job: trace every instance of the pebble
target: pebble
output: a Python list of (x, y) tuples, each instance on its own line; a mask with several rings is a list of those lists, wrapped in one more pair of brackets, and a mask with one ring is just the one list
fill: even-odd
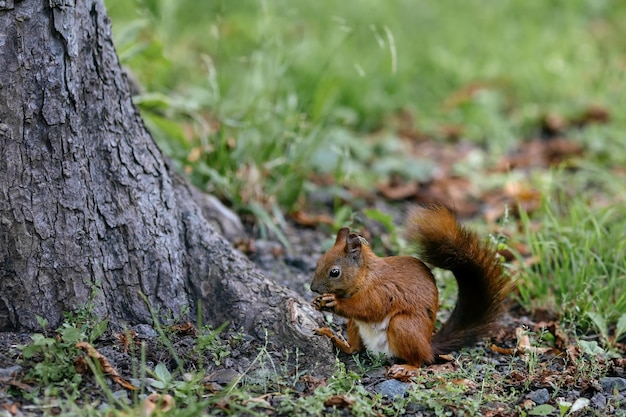
[(605, 408), (607, 404), (607, 400), (605, 396), (602, 393), (598, 392), (591, 399), (591, 404), (596, 408), (601, 410)]
[(158, 336), (158, 334), (155, 329), (151, 326), (147, 324), (139, 324), (135, 326), (133, 326), (133, 330), (137, 332), (138, 336), (142, 338), (153, 338)]
[(218, 369), (205, 377), (206, 381), (214, 382), (221, 385), (226, 385), (236, 381), (242, 376), (235, 371), (231, 369)]
[(130, 400), (128, 396), (128, 392), (125, 390), (118, 390), (114, 392), (113, 391), (112, 395), (116, 400), (121, 401), (126, 404), (130, 404)]
[(550, 399), (550, 395), (549, 391), (545, 388), (543, 388), (531, 392), (526, 395), (526, 399), (527, 398), (531, 400), (535, 403), (540, 405), (543, 404), (547, 403)]
[(23, 368), (19, 365), (15, 365), (7, 368), (0, 368), (0, 377), (7, 378), (9, 378), (19, 373), (22, 369)]
[(605, 377), (600, 379), (600, 383), (604, 391), (611, 394), (616, 390), (618, 391), (622, 391), (626, 390), (626, 379), (619, 377)]
[(390, 398), (399, 397), (403, 397), (406, 393), (409, 388), (411, 384), (392, 379), (381, 382), (372, 389), (376, 392), (379, 393), (385, 397)]

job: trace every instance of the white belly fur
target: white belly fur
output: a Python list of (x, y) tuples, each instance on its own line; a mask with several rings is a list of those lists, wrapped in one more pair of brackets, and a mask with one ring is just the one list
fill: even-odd
[(392, 355), (390, 351), (387, 333), (390, 317), (388, 316), (381, 322), (375, 323), (371, 323), (354, 320), (358, 327), (361, 338), (366, 348), (371, 352), (376, 354), (381, 353), (391, 357)]

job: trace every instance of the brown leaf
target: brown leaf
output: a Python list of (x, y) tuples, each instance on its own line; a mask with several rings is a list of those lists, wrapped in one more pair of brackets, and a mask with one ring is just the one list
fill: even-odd
[[(427, 369), (430, 373), (431, 371), (436, 374), (441, 374), (451, 372), (455, 370), (456, 366), (454, 362), (453, 363), (454, 358), (452, 358), (449, 362), (438, 364), (428, 365)], [(439, 355), (440, 358), (447, 355)]]
[(531, 345), (529, 336), (523, 328), (519, 327), (516, 330), (516, 336), (518, 341), (517, 346), (517, 352), (521, 354), (530, 353), (535, 353), (539, 354), (546, 353), (552, 350), (552, 348), (542, 347), (536, 347)]
[(297, 210), (290, 213), (291, 218), (298, 224), (305, 227), (315, 227), (321, 224), (325, 224), (332, 225), (334, 220), (331, 216), (324, 214), (316, 214), (318, 215), (309, 214), (301, 210)]
[(463, 136), (464, 132), (464, 127), (460, 125), (453, 124), (444, 125), (440, 126), (438, 130), (440, 135), (449, 141), (455, 142), (459, 140)]
[(568, 127), (568, 121), (561, 116), (554, 113), (550, 113), (545, 115), (541, 121), (541, 129), (544, 134), (547, 135), (553, 136), (562, 132)]
[(512, 383), (521, 383), (527, 380), (528, 376), (526, 373), (521, 372), (517, 370), (513, 370), (513, 371), (509, 373), (508, 377)]
[(75, 358), (73, 362), (76, 372), (80, 374), (84, 374), (88, 372), (89, 370), (89, 366), (87, 362), (83, 356), (79, 356)]
[(504, 355), (514, 355), (515, 353), (515, 349), (513, 348), (505, 348), (498, 346), (494, 344), (489, 344), (489, 349), (496, 353)]
[(418, 190), (417, 196), (418, 200), (425, 202), (435, 202), (440, 201), (453, 202), (455, 212), (461, 217), (469, 217), (474, 215), (479, 211), (479, 206), (475, 199), (476, 191), (476, 185), (471, 182), (466, 178), (458, 176), (449, 176), (436, 179), (425, 185)]
[(557, 165), (566, 160), (576, 156), (581, 156), (584, 151), (583, 147), (579, 144), (563, 137), (559, 137), (546, 142), (544, 152), (544, 157), (548, 165)]
[(87, 342), (80, 342), (75, 345), (75, 347), (82, 350), (86, 352), (89, 357), (99, 363), (105, 375), (107, 375), (111, 380), (115, 382), (119, 385), (128, 390), (137, 390), (138, 388), (134, 386), (120, 376), (117, 372), (112, 366), (106, 357), (100, 353), (97, 349)]
[(554, 349), (547, 347), (536, 347), (531, 345), (529, 336), (528, 335), (523, 328), (519, 327), (515, 329), (517, 343), (516, 348), (506, 348), (500, 347), (494, 344), (490, 344), (489, 347), (492, 351), (500, 354), (507, 355), (521, 354), (532, 353), (540, 354), (549, 352)]
[(517, 149), (509, 155), (503, 157), (495, 171), (508, 172), (513, 169), (520, 169), (534, 167), (547, 167), (559, 164), (564, 161), (583, 154), (584, 150), (581, 145), (569, 139), (562, 137), (555, 137), (547, 140), (543, 139), (536, 139), (521, 143)]
[(300, 379), (305, 385), (306, 386), (307, 392), (311, 392), (321, 386), (325, 386), (328, 384), (327, 383), (326, 379), (318, 378), (315, 377), (311, 375), (305, 374), (307, 375), (303, 375)]
[(255, 407), (262, 407), (269, 411), (272, 411), (273, 409), (272, 405), (270, 403), (267, 399), (268, 398), (275, 394), (273, 393), (269, 393), (271, 394), (266, 394), (256, 397), (251, 398), (245, 402), (245, 404), (249, 404), (251, 403), (255, 405)]
[(0, 406), (13, 416), (20, 416), (24, 414), (20, 411), (20, 403), (14, 402), (12, 403), (4, 403), (0, 405)]
[(349, 407), (354, 403), (354, 399), (351, 398), (345, 395), (333, 395), (324, 401), (324, 407), (330, 407), (345, 408)]
[(580, 127), (590, 124), (605, 124), (611, 121), (611, 115), (608, 109), (604, 107), (597, 105), (592, 105), (585, 110), (580, 116), (573, 120), (573, 123)]
[(142, 416), (148, 417), (152, 415), (156, 411), (164, 413), (174, 408), (175, 404), (175, 400), (171, 395), (167, 394), (161, 395), (156, 393), (152, 393), (144, 400), (142, 404), (143, 412)]
[(473, 389), (477, 387), (477, 383), (467, 378), (462, 378), (458, 379), (452, 379), (452, 383), (456, 385), (461, 386), (468, 389)]
[(626, 358), (613, 358), (612, 360), (613, 364), (617, 367), (626, 368)]
[(131, 343), (135, 341), (137, 337), (138, 333), (132, 330), (127, 330), (126, 332), (120, 333), (115, 334), (115, 336), (118, 340), (119, 342), (122, 346), (122, 352), (126, 353), (129, 351)]
[(252, 254), (256, 253), (257, 249), (255, 240), (250, 238), (245, 238), (247, 239), (238, 239), (235, 243), (235, 247), (239, 250), (245, 254)]
[(4, 383), (4, 384), (13, 386), (23, 391), (27, 392), (31, 392), (33, 391), (33, 387), (23, 382), (13, 379), (7, 379), (9, 380), (4, 379), (0, 379), (0, 383)]
[(170, 328), (168, 329), (177, 334), (185, 336), (194, 336), (194, 338), (197, 334), (197, 330), (191, 322), (185, 322), (187, 323), (173, 325), (169, 327)]
[(404, 200), (413, 196), (418, 192), (419, 188), (419, 184), (414, 181), (406, 183), (398, 184), (393, 183), (381, 184), (377, 186), (378, 191), (386, 198), (394, 201)]
[(568, 355), (569, 360), (573, 363), (577, 363), (578, 355), (579, 357), (580, 351), (578, 345), (572, 344), (574, 345), (571, 345), (567, 346), (566, 351)]

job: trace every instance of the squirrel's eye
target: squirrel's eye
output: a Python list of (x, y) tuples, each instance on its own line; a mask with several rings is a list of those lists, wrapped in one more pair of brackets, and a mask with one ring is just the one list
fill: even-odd
[(335, 278), (339, 277), (340, 273), (340, 270), (337, 268), (332, 268), (329, 274), (330, 277)]

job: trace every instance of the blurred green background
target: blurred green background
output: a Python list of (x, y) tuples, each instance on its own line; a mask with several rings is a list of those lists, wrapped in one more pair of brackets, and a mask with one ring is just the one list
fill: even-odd
[(619, 139), (626, 126), (624, 114), (624, 71), (626, 64), (626, 3), (617, 1), (450, 1), (358, 1), (354, 2), (261, 0), (220, 1), (158, 0), (135, 1), (106, 0), (121, 62), (131, 70), (142, 89), (137, 101), (150, 128), (162, 149), (180, 163), (196, 184), (215, 193), (240, 210), (256, 204), (266, 210), (274, 205), (290, 210), (306, 190), (311, 173), (331, 174), (339, 183), (346, 180), (365, 185), (375, 183), (385, 172), (366, 173), (373, 158), (396, 152), (392, 138), (402, 123), (435, 139), (451, 128), (462, 129), (462, 137), (485, 145), (488, 155), (495, 157), (537, 133), (539, 121), (550, 113), (569, 118), (592, 105), (609, 109), (613, 121), (578, 139), (591, 145), (598, 155), (614, 165), (626, 162)]

